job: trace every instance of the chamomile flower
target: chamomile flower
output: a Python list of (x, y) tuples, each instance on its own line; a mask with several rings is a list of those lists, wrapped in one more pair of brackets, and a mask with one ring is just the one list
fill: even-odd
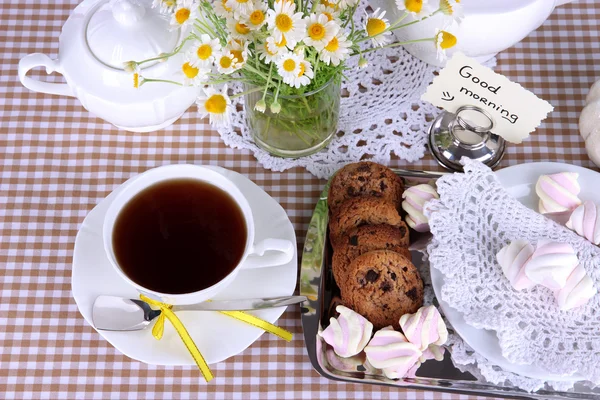
[(266, 23), (267, 19), (267, 13), (268, 5), (260, 0), (254, 0), (253, 7), (244, 18), (245, 23), (252, 31), (258, 30)]
[(340, 13), (339, 8), (337, 9), (333, 7), (328, 6), (324, 4), (318, 4), (315, 9), (316, 14), (323, 14), (327, 17), (328, 21), (335, 21), (338, 17), (339, 19)]
[(327, 45), (320, 51), (319, 56), (322, 61), (326, 64), (329, 65), (337, 66), (343, 61), (349, 57), (349, 48), (353, 45), (347, 38), (347, 34), (341, 30), (337, 35), (333, 37)]
[(160, 12), (160, 13), (165, 14), (172, 12), (175, 8), (177, 1), (175, 0), (153, 0), (152, 7), (153, 8), (159, 8)]
[(268, 37), (266, 41), (269, 51), (274, 53), (281, 54), (287, 50), (288, 48), (291, 50), (294, 48), (290, 46), (289, 45), (284, 36), (280, 41), (276, 41), (274, 37)]
[(443, 14), (452, 18), (455, 22), (460, 23), (464, 17), (464, 14), (462, 6), (460, 3), (460, 0), (440, 0), (439, 6), (440, 10)]
[(269, 10), (267, 20), (268, 26), (276, 40), (281, 42), (282, 38), (286, 39), (289, 48), (293, 48), (297, 42), (301, 41), (304, 39), (306, 31), (306, 22), (303, 18), (303, 13), (301, 12), (295, 13), (296, 8), (295, 4), (284, 0), (275, 3), (273, 10)]
[(352, 7), (358, 4), (359, 0), (340, 0), (337, 3), (337, 7), (338, 5), (339, 9), (344, 10), (348, 8)]
[(186, 26), (192, 24), (196, 17), (198, 5), (192, 0), (183, 0), (177, 4), (172, 15), (170, 23), (173, 28), (178, 28)]
[(203, 66), (207, 66), (214, 62), (218, 56), (221, 49), (221, 46), (218, 38), (212, 39), (207, 34), (203, 34), (200, 36), (200, 40), (196, 41), (191, 48), (190, 52), (190, 58), (191, 62), (194, 67), (202, 65)]
[(196, 103), (198, 107), (198, 111), (202, 118), (209, 116), (211, 124), (217, 126), (225, 126), (230, 124), (230, 117), (233, 107), (230, 99), (227, 93), (227, 85), (224, 85), (223, 89), (220, 91), (213, 87), (203, 88), (204, 93), (197, 97)]
[(457, 38), (452, 34), (446, 31), (442, 30), (436, 29), (436, 34), (434, 39), (437, 52), (437, 56), (438, 60), (443, 61), (447, 58), (446, 54), (446, 50), (455, 46), (457, 42)]
[(327, 7), (337, 10), (339, 10), (340, 6), (339, 8), (338, 1), (340, 0), (331, 0), (333, 1), (325, 0), (320, 0), (319, 3)]
[(230, 74), (237, 70), (236, 65), (237, 65), (234, 60), (234, 56), (228, 49), (220, 54), (218, 58), (216, 59), (215, 64), (219, 73), (226, 74)]
[(234, 56), (235, 69), (241, 68), (246, 62), (249, 56), (248, 42), (244, 42), (238, 39), (233, 39), (228, 42), (226, 49)]
[(385, 30), (389, 28), (389, 21), (385, 18), (386, 10), (381, 11), (378, 7), (370, 17), (365, 11), (366, 19), (364, 27), (367, 34), (371, 39), (374, 45), (382, 47), (389, 42), (392, 32)]
[(279, 58), (276, 62), (277, 69), (279, 74), (287, 84), (286, 80), (292, 80), (300, 74), (300, 70), (303, 59), (303, 57), (299, 55), (292, 52), (288, 52), (279, 57)]
[(252, 0), (227, 0), (225, 5), (233, 10), (234, 16), (237, 18), (241, 18), (249, 13), (253, 9), (253, 4)]
[(239, 20), (235, 18), (227, 18), (227, 25), (228, 31), (233, 38), (243, 40), (248, 40), (251, 36), (251, 29), (246, 23)]
[[(257, 52), (259, 60), (263, 61), (267, 64), (269, 64), (277, 59), (279, 54), (283, 49), (274, 45), (275, 51), (270, 51), (269, 44), (266, 40), (265, 42), (259, 43), (257, 47)], [(270, 37), (266, 39), (268, 40), (271, 39), (274, 43), (274, 38)], [(282, 47), (285, 49), (285, 46)]]
[(431, 0), (396, 0), (397, 7), (400, 11), (404, 11), (412, 15), (419, 20), (432, 14), (436, 10), (433, 10), (431, 4), (428, 2)]
[(210, 67), (199, 65), (196, 67), (191, 64), (195, 61), (191, 57), (187, 57), (181, 68), (181, 71), (183, 75), (183, 84), (186, 86), (198, 86), (203, 85), (206, 80), (207, 75), (210, 71)]
[(298, 73), (295, 77), (285, 78), (282, 80), (287, 84), (296, 88), (310, 84), (311, 80), (314, 76), (313, 69), (312, 71), (312, 66), (307, 60), (302, 60), (300, 63), (300, 68)]
[(319, 51), (325, 47), (335, 36), (341, 27), (334, 21), (329, 21), (325, 14), (312, 14), (307, 18), (306, 31), (306, 36), (303, 41), (307, 45), (312, 46)]
[(213, 5), (212, 3), (213, 9), (214, 11), (217, 16), (224, 18), (228, 18), (233, 16), (233, 9), (226, 5), (227, 0), (214, 0)]

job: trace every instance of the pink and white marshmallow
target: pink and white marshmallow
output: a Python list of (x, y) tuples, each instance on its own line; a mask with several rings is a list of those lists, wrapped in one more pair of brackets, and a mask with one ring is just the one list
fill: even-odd
[(536, 285), (525, 273), (525, 267), (535, 251), (534, 247), (527, 240), (516, 240), (504, 247), (497, 253), (496, 257), (498, 262), (501, 267), (504, 274), (509, 281), (512, 287), (516, 290), (530, 289)]
[(364, 350), (368, 361), (373, 367), (381, 369), (386, 377), (390, 379), (399, 379), (406, 376), (410, 371), (415, 372), (414, 368), (418, 363), (422, 353), (416, 345), (408, 341), (404, 335), (391, 327), (387, 327), (376, 332), (371, 340)]
[(588, 301), (597, 294), (597, 289), (594, 287), (592, 279), (587, 275), (583, 266), (578, 265), (568, 278), (565, 286), (561, 289), (554, 293), (560, 309), (564, 311), (572, 309), (587, 304)]
[(578, 180), (578, 173), (563, 172), (555, 174), (539, 176), (536, 186), (536, 192), (539, 197), (539, 212), (543, 214), (568, 211), (574, 209), (582, 203), (578, 196), (581, 190)]
[(541, 240), (537, 245), (536, 249), (525, 267), (525, 273), (530, 280), (553, 290), (557, 290), (565, 287), (567, 280), (579, 263), (578, 258), (572, 246), (566, 243), (553, 242), (548, 240)]
[(359, 314), (344, 306), (340, 305), (335, 308), (340, 315), (336, 318), (331, 318), (329, 326), (319, 334), (328, 344), (332, 346), (335, 353), (341, 357), (351, 357), (361, 352), (365, 347), (371, 338), (373, 327), (372, 323)]
[(425, 203), (433, 199), (439, 199), (439, 196), (436, 191), (431, 185), (425, 184), (421, 184), (408, 188), (402, 195), (404, 200), (402, 203), (402, 207), (406, 213), (406, 223), (417, 232), (427, 232), (430, 230), (428, 218), (424, 215), (423, 210)]
[(406, 314), (401, 317), (399, 323), (402, 330), (406, 338), (422, 352), (426, 351), (430, 345), (443, 345), (446, 341), (448, 336), (448, 332), (445, 324), (439, 312), (435, 306), (432, 305), (419, 308), (415, 314)]
[(591, 201), (585, 201), (582, 205), (578, 206), (572, 213), (566, 225), (567, 227), (596, 245), (600, 245), (600, 207)]

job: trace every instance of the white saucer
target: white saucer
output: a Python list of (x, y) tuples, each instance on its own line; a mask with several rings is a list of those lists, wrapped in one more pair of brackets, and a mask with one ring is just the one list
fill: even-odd
[[(444, 281), (444, 275), (435, 268), (431, 268), (432, 283), (436, 296), (445, 315), (455, 330), (470, 347), (489, 361), (507, 371), (528, 377), (545, 380), (574, 382), (583, 379), (576, 374), (569, 376), (552, 374), (541, 368), (530, 365), (518, 365), (510, 362), (504, 357), (495, 331), (475, 328), (465, 321), (462, 313), (452, 308), (441, 299), (441, 291)], [(535, 192), (535, 185), (540, 175), (550, 174), (562, 172), (575, 172), (580, 174), (578, 180), (582, 189), (579, 197), (583, 200), (591, 200), (600, 204), (600, 192), (596, 191), (600, 184), (600, 174), (594, 171), (568, 164), (544, 162), (516, 165), (500, 170), (496, 174), (500, 182), (507, 190), (513, 196), (528, 208), (537, 211), (538, 198)]]
[[(92, 305), (96, 297), (101, 294), (137, 298), (140, 294), (115, 272), (104, 252), (102, 237), (102, 222), (109, 205), (121, 188), (117, 189), (96, 206), (86, 217), (76, 238), (73, 261), (72, 288), (73, 296), (81, 313), (92, 327)], [(217, 363), (243, 351), (261, 336), (264, 331), (216, 312), (179, 312), (179, 316), (208, 363)], [(163, 365), (195, 365), (193, 360), (173, 327), (167, 321), (163, 338), (159, 341), (152, 336), (151, 329), (128, 332), (97, 331), (104, 338), (125, 355), (148, 364)], [(291, 240), (296, 253), (296, 238), (294, 229), (284, 209), (272, 198), (258, 186), (241, 174), (218, 167), (210, 167), (233, 181), (246, 197), (251, 207), (256, 227), (256, 242), (269, 237)], [(231, 285), (214, 299), (234, 299), (291, 295), (295, 289), (297, 277), (297, 253), (287, 265), (241, 271)], [(253, 312), (254, 315), (273, 323), (283, 314), (285, 306)]]

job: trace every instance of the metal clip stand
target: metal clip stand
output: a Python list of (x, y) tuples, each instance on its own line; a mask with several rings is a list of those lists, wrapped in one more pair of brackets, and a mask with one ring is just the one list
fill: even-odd
[(463, 167), (460, 161), (462, 157), (478, 160), (493, 169), (499, 164), (505, 152), (506, 144), (503, 138), (493, 133), (494, 119), (488, 112), (476, 106), (468, 105), (459, 108), (456, 113), (444, 112), (433, 121), (429, 131), (429, 149), (438, 163), (445, 168), (454, 171), (463, 172)]

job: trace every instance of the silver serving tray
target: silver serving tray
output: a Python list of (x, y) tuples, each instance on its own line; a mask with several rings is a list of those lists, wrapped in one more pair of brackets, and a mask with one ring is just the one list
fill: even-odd
[[(511, 398), (526, 398), (543, 399), (547, 398), (568, 399), (600, 399), (600, 389), (592, 390), (582, 385), (576, 385), (574, 391), (562, 392), (542, 389), (534, 393), (529, 393), (515, 387), (502, 385), (495, 385), (479, 379), (467, 372), (462, 372), (454, 366), (448, 350), (443, 361), (430, 360), (424, 363), (417, 372), (417, 377), (413, 379), (390, 380), (364, 362), (364, 358), (358, 356), (351, 359), (341, 359), (335, 356), (330, 348), (317, 333), (321, 327), (325, 328), (329, 324), (330, 312), (335, 309), (339, 297), (339, 290), (336, 285), (331, 272), (331, 256), (332, 250), (328, 240), (328, 213), (327, 198), (329, 181), (320, 195), (308, 228), (301, 263), (300, 293), (309, 299), (302, 308), (302, 323), (308, 355), (315, 370), (321, 375), (332, 380), (359, 383), (365, 383), (414, 389)], [(407, 187), (439, 178), (443, 173), (420, 171), (394, 170), (404, 181)], [(411, 250), (414, 265), (421, 271), (429, 271), (429, 265), (422, 261), (422, 254), (414, 248), (423, 247), (422, 242), (427, 242), (427, 237), (418, 237), (411, 241)]]

